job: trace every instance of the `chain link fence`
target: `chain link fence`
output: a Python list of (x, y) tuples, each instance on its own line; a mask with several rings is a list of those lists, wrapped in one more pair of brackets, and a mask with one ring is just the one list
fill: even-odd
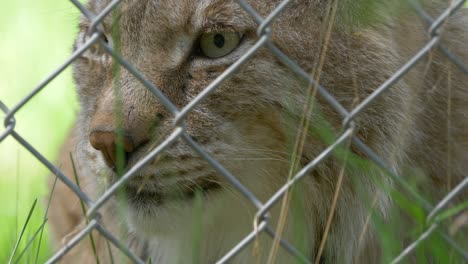
[[(283, 198), (291, 187), (316, 168), (317, 165), (326, 159), (342, 144), (349, 141), (383, 170), (402, 188), (426, 210), (428, 224), (459, 194), (468, 186), (468, 175), (460, 184), (454, 188), (436, 205), (431, 204), (416, 192), (408, 182), (394, 173), (380, 157), (353, 133), (356, 127), (354, 120), (370, 104), (401, 79), (432, 50), (437, 48), (463, 72), (468, 75), (468, 67), (464, 64), (441, 43), (440, 29), (446, 20), (465, 5), (465, 0), (452, 1), (451, 5), (438, 17), (433, 18), (414, 0), (408, 0), (418, 15), (427, 23), (429, 37), (427, 43), (391, 77), (351, 111), (346, 110), (326, 89), (319, 84), (305, 71), (270, 41), (271, 30), (270, 25), (288, 6), (291, 1), (284, 0), (265, 18), (261, 16), (244, 0), (237, 0), (238, 4), (258, 23), (258, 41), (242, 57), (228, 68), (187, 105), (179, 109), (153, 84), (145, 79), (143, 75), (105, 43), (99, 42), (101, 38), (100, 23), (120, 4), (121, 0), (113, 0), (100, 14), (93, 14), (77, 0), (70, 0), (90, 22), (90, 37), (85, 44), (73, 53), (70, 58), (52, 73), (27, 96), (9, 110), (0, 100), (0, 108), (5, 113), (4, 122), (5, 129), (0, 134), (0, 144), (6, 137), (12, 137), (32, 154), (76, 194), (88, 207), (87, 213), (88, 225), (78, 233), (62, 248), (51, 257), (47, 263), (55, 263), (94, 230), (98, 232), (135, 263), (145, 263), (101, 224), (99, 210), (117, 191), (120, 187), (132, 178), (136, 172), (178, 139), (183, 139), (196, 153), (210, 164), (218, 173), (224, 177), (257, 208), (256, 219), (252, 219), (258, 226), (217, 262), (226, 263), (247, 246), (254, 241), (258, 234), (264, 232), (273, 238), (277, 235), (269, 220), (269, 210)], [(95, 202), (20, 135), (15, 130), (15, 113), (27, 104), (55, 78), (87, 50), (98, 43), (123, 67), (135, 76), (145, 87), (151, 91), (175, 118), (173, 131), (166, 139), (120, 178)], [(187, 115), (205, 98), (216, 89), (221, 83), (238, 69), (260, 49), (267, 47), (276, 57), (299, 76), (317, 88), (318, 94), (343, 118), (343, 132), (334, 143), (330, 145), (319, 155), (304, 167), (270, 198), (266, 202), (262, 202), (232, 174), (213, 158), (185, 131), (184, 124)], [(439, 228), (440, 223), (435, 222), (416, 240), (410, 244), (391, 263), (399, 263), (434, 232), (439, 232), (449, 245), (468, 262), (468, 251), (454, 241)], [(292, 245), (284, 240), (280, 240), (280, 245), (306, 264), (311, 262)]]

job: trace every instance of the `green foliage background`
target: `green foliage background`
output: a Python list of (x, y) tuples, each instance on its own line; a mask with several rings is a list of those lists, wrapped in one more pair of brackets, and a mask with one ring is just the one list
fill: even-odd
[[(14, 1), (2, 1), (0, 13), (0, 100), (10, 108), (14, 106), (70, 56), (79, 13), (70, 1), (56, 0), (16, 0)], [(47, 179), (50, 174), (47, 169), (11, 137), (7, 137), (0, 145), (0, 263), (7, 262), (34, 200), (38, 197), (38, 203), (26, 230), (16, 256), (20, 253), (33, 233), (37, 230), (42, 222), (48, 192)], [(71, 76), (71, 69), (69, 68), (52, 82), (15, 115), (17, 125), (15, 130), (48, 159), (53, 162), (78, 109)], [(20, 263), (35, 263), (37, 240), (21, 259)], [(39, 262), (43, 262), (46, 255), (50, 249), (49, 238), (46, 227)], [(4, 114), (0, 112), (0, 120), (3, 120)], [(2, 124), (0, 134), (4, 129)]]

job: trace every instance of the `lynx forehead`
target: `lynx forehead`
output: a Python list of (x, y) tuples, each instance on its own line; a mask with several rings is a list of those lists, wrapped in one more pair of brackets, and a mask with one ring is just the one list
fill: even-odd
[[(249, 233), (257, 210), (249, 200), (239, 194), (233, 186), (183, 141), (179, 140), (156, 158), (151, 160), (125, 185), (126, 207), (123, 214), (116, 201), (111, 201), (103, 214), (103, 223), (117, 234), (123, 229), (129, 245), (140, 257), (158, 263), (214, 263)], [(291, 165), (290, 160), (298, 132), (304, 128), (301, 122), (305, 105), (310, 103), (310, 85), (264, 46), (190, 112), (186, 120), (186, 130), (197, 143), (262, 201), (266, 201), (287, 181)], [(142, 1), (131, 0), (122, 2), (102, 23), (102, 42), (116, 50), (179, 108), (184, 107), (257, 43), (258, 23), (235, 1), (213, 0), (150, 0)], [(403, 7), (385, 1), (367, 5), (364, 0), (338, 2), (335, 14), (334, 1), (293, 1), (272, 23), (270, 41), (315, 78), (348, 110), (386, 80), (427, 41), (424, 22)], [(468, 122), (465, 117), (468, 103), (467, 77), (458, 69), (448, 67), (445, 57), (435, 51), (429, 60), (418, 66), (359, 115), (356, 134), (399, 174), (411, 168), (421, 170), (429, 186), (434, 183), (454, 184), (462, 178), (468, 163)], [(114, 58), (96, 46), (84, 54), (74, 65), (74, 73), (81, 109), (75, 130), (65, 151), (73, 150), (85, 190), (95, 197), (117, 180), (119, 170), (127, 171), (144, 158), (173, 131), (173, 116), (153, 94), (134, 76), (122, 67), (116, 71)], [(379, 241), (371, 223), (367, 228), (368, 205), (374, 201), (375, 214), (389, 222), (393, 205), (390, 195), (380, 188), (382, 183), (392, 185), (381, 172), (373, 169), (357, 169), (351, 165), (346, 171), (322, 258), (323, 263), (375, 263), (381, 260)], [(332, 157), (300, 181), (295, 205), (288, 212), (283, 238), (293, 244), (304, 245), (304, 254), (312, 260), (317, 256), (337, 183), (343, 164), (340, 158)], [(342, 119), (322, 98), (316, 98), (310, 118), (311, 125), (298, 156), (300, 168), (315, 158), (329, 143), (331, 135), (340, 129)], [(465, 32), (443, 42), (468, 65), (466, 12), (462, 12), (446, 24), (444, 36)], [(234, 258), (233, 263), (265, 262), (269, 257), (272, 241), (265, 233), (258, 237), (256, 255), (247, 249)], [(259, 1), (248, 2), (265, 18), (281, 1)], [(90, 22), (82, 17), (75, 49), (87, 42)], [(110, 1), (92, 0), (87, 6), (95, 15), (104, 10)], [(69, 227), (79, 223), (79, 208), (68, 208)], [(283, 249), (279, 249), (277, 263), (291, 263), (291, 256)], [(276, 227), (280, 214), (280, 204), (271, 209), (271, 225)], [(424, 7), (439, 13), (444, 5), (442, 0), (432, 2)], [(203, 236), (194, 251), (194, 229)], [(450, 130), (443, 124), (434, 124), (434, 120), (452, 120)], [(104, 243), (98, 243), (99, 254), (108, 259)], [(440, 197), (443, 192), (439, 188), (428, 191), (432, 197)], [(451, 147), (447, 146), (447, 137), (461, 144)], [(71, 227), (57, 232), (60, 238), (71, 231)], [(449, 183), (444, 176), (449, 169), (452, 174)], [(450, 95), (451, 111), (447, 113), (447, 99)], [(363, 16), (364, 11), (379, 15)], [(451, 158), (450, 168), (446, 161), (448, 154)], [(355, 158), (362, 154), (354, 151)]]

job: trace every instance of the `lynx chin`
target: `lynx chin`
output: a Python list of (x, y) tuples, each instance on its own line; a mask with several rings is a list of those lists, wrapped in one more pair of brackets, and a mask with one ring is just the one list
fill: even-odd
[[(267, 47), (263, 47), (187, 115), (186, 130), (196, 142), (264, 203), (287, 182), (294, 156), (298, 162), (296, 171), (306, 165), (334, 141), (341, 131), (342, 117), (319, 95), (311, 104), (309, 95), (315, 89), (284, 64)], [(141, 169), (123, 188), (124, 199), (113, 198), (100, 210), (103, 226), (124, 241), (132, 251), (144, 260), (154, 263), (214, 263), (252, 231), (257, 208), (181, 139)], [(290, 3), (271, 25), (270, 41), (320, 83), (349, 111), (389, 78), (428, 42), (427, 23), (402, 1), (333, 0), (295, 0)], [(124, 0), (102, 23), (102, 42), (116, 50), (179, 108), (183, 107), (250, 49), (256, 43), (258, 24), (235, 0)], [(416, 190), (434, 204), (468, 174), (468, 76), (436, 48), (404, 77), (358, 115), (354, 133), (383, 159), (395, 173), (415, 183)], [(338, 151), (321, 163), (294, 187), (288, 209), (281, 212), (281, 201), (271, 209), (270, 226), (275, 229), (282, 213), (286, 218), (281, 236), (314, 262), (320, 252), (320, 263), (383, 263), (382, 242), (375, 223), (401, 223), (399, 240), (403, 246), (411, 242), (405, 228), (415, 222), (400, 207), (392, 194), (400, 187), (352, 145), (344, 144), (342, 150), (349, 149), (348, 155)], [(63, 148), (59, 164), (67, 176), (74, 180), (70, 154), (76, 166), (81, 188), (95, 200), (118, 178), (118, 170), (127, 171), (163, 141), (172, 131), (174, 118), (155, 96), (135, 77), (117, 63), (100, 45), (96, 44), (74, 63), (74, 76), (81, 107), (76, 124)], [(61, 246), (86, 225), (79, 201), (65, 185), (59, 183), (54, 194), (49, 217), (57, 247)], [(462, 8), (440, 28), (441, 41), (464, 65), (468, 65), (468, 13)], [(267, 263), (274, 242), (268, 234), (261, 233), (256, 240), (232, 259), (231, 263)], [(64, 263), (95, 263), (95, 257), (89, 239), (84, 239), (64, 257)], [(105, 238), (93, 232), (99, 259), (104, 263), (126, 261), (115, 248), (108, 249)], [(266, 17), (282, 2), (278, 0), (248, 0), (262, 17)], [(449, 6), (449, 0), (420, 1), (427, 12), (435, 18)], [(86, 43), (91, 22), (82, 16), (74, 48), (78, 49)], [(275, 263), (296, 263), (294, 257), (280, 246), (275, 255)], [(104, 10), (111, 0), (90, 0), (87, 6), (95, 15)], [(296, 156), (292, 153), (300, 131), (306, 135)], [(309, 125), (305, 129), (302, 119), (307, 105), (312, 106), (312, 115), (306, 115)], [(336, 206), (331, 205), (340, 179), (342, 179)], [(328, 231), (326, 222), (332, 210), (334, 214)], [(468, 198), (466, 191), (459, 199)], [(327, 240), (320, 251), (323, 237)]]

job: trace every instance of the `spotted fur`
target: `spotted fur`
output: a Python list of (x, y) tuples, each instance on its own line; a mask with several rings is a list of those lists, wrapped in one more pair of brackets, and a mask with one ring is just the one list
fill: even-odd
[[(104, 225), (125, 240), (137, 254), (153, 263), (213, 263), (252, 230), (255, 207), (183, 142), (179, 141), (137, 174), (128, 184), (127, 188), (141, 189), (141, 195), (129, 200), (126, 210), (120, 210), (116, 201), (111, 201), (102, 212)], [(186, 129), (208, 153), (220, 162), (262, 201), (266, 200), (287, 181), (291, 153), (310, 86), (266, 48), (262, 48), (188, 115)], [(119, 10), (104, 19), (103, 28), (110, 45), (120, 46), (120, 53), (179, 108), (188, 103), (255, 43), (258, 24), (233, 0), (124, 0)], [(394, 73), (429, 40), (424, 21), (406, 6), (386, 1), (340, 0), (323, 65), (319, 63), (329, 22), (327, 15), (334, 1), (294, 0), (272, 25), (272, 42), (320, 82), (348, 110), (366, 97)], [(368, 107), (357, 119), (357, 135), (397, 173), (404, 175), (409, 171), (417, 171), (422, 175), (426, 193), (435, 203), (468, 172), (468, 78), (438, 50), (434, 50), (401, 80)], [(129, 157), (129, 166), (133, 165), (166, 137), (172, 126), (172, 117), (157, 99), (131, 74), (122, 68), (117, 77), (113, 76), (112, 59), (99, 50), (85, 53), (74, 65), (74, 74), (81, 105), (76, 127), (62, 153), (72, 152), (83, 189), (96, 199), (117, 177), (106, 165), (100, 153), (91, 147), (88, 136), (92, 130), (114, 131), (116, 127), (115, 111), (121, 111), (124, 131), (140, 147)], [(380, 172), (348, 169), (345, 174), (332, 225), (322, 257), (322, 263), (378, 263), (381, 258), (379, 240), (371, 223), (361, 242), (359, 238), (367, 220), (370, 201), (376, 196), (374, 211), (385, 221), (394, 221), (392, 196), (378, 188), (375, 178), (382, 180), (389, 186), (395, 185)], [(286, 222), (284, 237), (293, 244), (303, 245), (304, 253), (311, 259), (315, 258), (325, 227), (342, 162), (336, 158), (330, 158), (302, 180), (299, 186), (299, 210), (302, 220)], [(60, 183), (51, 208), (51, 221), (57, 240), (70, 238), (84, 224), (77, 199)], [(215, 60), (204, 57), (196, 52), (197, 41), (202, 32), (241, 31), (243, 39), (239, 47), (227, 56)], [(468, 66), (468, 14), (462, 9), (442, 27), (443, 43)], [(231, 263), (264, 263), (270, 253), (271, 239), (263, 233), (258, 239), (257, 251), (247, 247)], [(325, 119), (336, 132), (340, 131), (341, 117), (319, 96), (316, 112), (311, 119), (311, 126), (317, 128)], [(318, 155), (328, 144), (322, 136), (312, 132), (307, 138), (301, 158), (302, 166)], [(67, 263), (93, 262), (89, 241), (85, 240), (67, 256)], [(263, 16), (269, 14), (280, 1), (251, 0), (251, 4)], [(434, 17), (448, 6), (447, 1), (431, 0), (424, 6)], [(104, 238), (95, 233), (100, 260), (109, 258)], [(99, 14), (109, 0), (93, 0), (87, 4), (91, 11)], [(74, 47), (81, 47), (89, 23), (82, 17), (81, 32)], [(276, 263), (291, 263), (291, 256), (280, 248)], [(272, 227), (276, 226), (280, 205), (272, 209)], [(195, 229), (201, 233), (199, 248), (193, 251)], [(210, 190), (199, 199), (194, 189), (198, 188)], [(301, 237), (295, 232), (299, 223), (304, 223)], [(68, 160), (64, 157), (65, 171), (72, 175)], [(120, 83), (118, 94), (114, 92), (116, 80)], [(116, 98), (121, 98), (120, 109), (116, 109)], [(357, 158), (363, 154), (352, 148)], [(120, 39), (111, 38), (118, 31)]]

